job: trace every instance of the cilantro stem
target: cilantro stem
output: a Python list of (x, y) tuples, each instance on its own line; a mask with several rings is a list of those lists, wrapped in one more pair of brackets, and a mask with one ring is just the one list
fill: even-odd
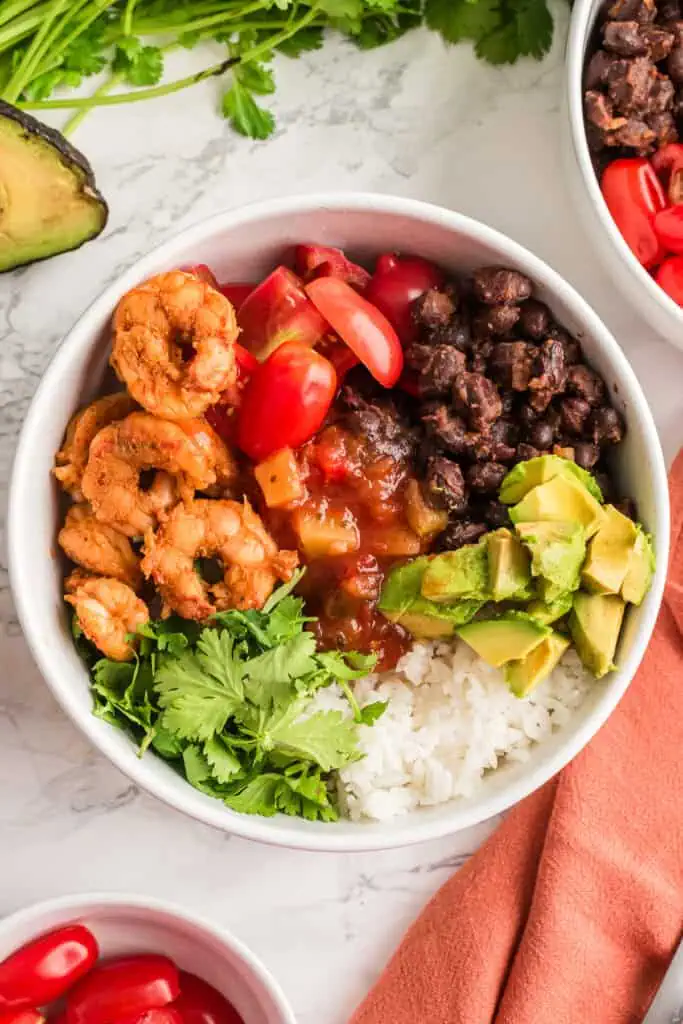
[(17, 0), (13, 3), (6, 4), (0, 12), (0, 25), (5, 24), (13, 19), (36, 6), (39, 0)]
[[(188, 21), (181, 24), (183, 33), (203, 30), (209, 28), (214, 28), (226, 22), (244, 18), (263, 9), (262, 0), (255, 0), (255, 2), (242, 6), (238, 9), (231, 12), (221, 11), (210, 16)], [(135, 25), (135, 32), (141, 34), (157, 34), (168, 30), (168, 22), (163, 19), (147, 19), (141, 18)], [(260, 22), (257, 27), (261, 27)]]
[(31, 79), (37, 64), (44, 55), (46, 47), (50, 45), (54, 23), (69, 0), (53, 0), (48, 6), (47, 14), (10, 81), (4, 91), (4, 98), (9, 102), (13, 103), (17, 100)]
[(133, 13), (137, 0), (127, 0), (122, 22), (122, 26), (123, 34), (127, 36), (132, 34)]
[(13, 46), (40, 25), (44, 16), (43, 11), (49, 4), (44, 4), (38, 11), (25, 15), (16, 22), (6, 27), (0, 31), (0, 50), (4, 50)]
[(84, 32), (89, 28), (91, 24), (116, 2), (116, 0), (97, 0), (89, 14), (75, 25), (72, 31), (61, 41), (59, 51), (48, 60), (44, 60), (36, 69), (36, 75), (49, 71), (61, 64), (64, 51)]
[[(95, 104), (92, 101), (90, 105), (83, 106), (78, 110), (67, 120), (62, 129), (62, 133), (67, 136), (73, 132), (81, 123)], [(91, 101), (107, 94), (117, 85), (123, 80), (124, 76), (122, 72), (115, 72), (103, 83), (94, 92), (90, 98)]]
[(349, 684), (348, 681), (341, 679), (337, 679), (337, 682), (347, 699), (351, 708), (354, 720), (354, 721), (358, 723), (362, 721), (361, 711)]

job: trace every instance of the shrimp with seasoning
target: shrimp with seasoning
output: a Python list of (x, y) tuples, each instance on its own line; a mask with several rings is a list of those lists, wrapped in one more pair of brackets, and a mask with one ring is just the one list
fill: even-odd
[[(155, 534), (149, 530), (145, 538), (145, 553), (141, 569), (157, 586), (166, 606), (185, 618), (203, 620), (226, 608), (261, 608), (272, 591), (278, 579), (289, 580), (298, 564), (298, 554), (293, 551), (281, 551), (247, 501), (197, 499), (184, 505), (177, 505)], [(216, 557), (222, 564), (223, 580), (215, 584), (207, 583), (195, 569), (195, 559)]]
[(90, 576), (76, 569), (65, 581), (66, 592), (65, 600), (73, 606), (77, 621), (85, 636), (107, 657), (116, 661), (127, 661), (134, 657), (134, 649), (128, 639), (129, 635), (134, 633), (149, 620), (149, 612), (146, 605), (127, 584), (113, 578), (101, 576)]
[(121, 392), (100, 398), (76, 413), (67, 426), (64, 443), (56, 455), (53, 473), (65, 490), (77, 501), (82, 500), (81, 481), (88, 459), (90, 445), (96, 434), (104, 427), (114, 422), (121, 420), (135, 409), (136, 404), (128, 394)]
[(139, 404), (149, 412), (171, 420), (200, 417), (236, 380), (235, 345), (238, 333), (234, 309), (230, 302), (207, 282), (183, 271), (170, 271), (151, 278), (122, 296), (114, 315), (111, 365)]
[(216, 481), (214, 485), (203, 489), (206, 494), (211, 497), (232, 497), (238, 480), (239, 468), (235, 459), (223, 440), (204, 418), (196, 418), (188, 420), (179, 421), (179, 425), (206, 454), (214, 469), (216, 476)]
[[(92, 441), (87, 465), (82, 480), (83, 494), (90, 503), (97, 519), (115, 528), (128, 537), (142, 536), (162, 519), (177, 500), (191, 500), (196, 490), (203, 490), (217, 483), (211, 456), (179, 424), (159, 419), (147, 413), (135, 412), (119, 422), (103, 428)], [(141, 484), (140, 474), (147, 470), (161, 470), (164, 474), (157, 474), (152, 486), (146, 491)]]
[(67, 513), (64, 525), (58, 535), (58, 542), (70, 560), (92, 573), (116, 579), (128, 585), (135, 591), (140, 587), (142, 580), (139, 559), (128, 538), (111, 527), (98, 521), (88, 503), (81, 503), (72, 506)]

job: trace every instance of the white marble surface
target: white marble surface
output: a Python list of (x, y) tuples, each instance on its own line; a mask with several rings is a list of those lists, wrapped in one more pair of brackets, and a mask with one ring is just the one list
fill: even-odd
[[(333, 188), (375, 190), (423, 198), (459, 209), (508, 232), (550, 262), (582, 291), (612, 328), (634, 365), (653, 406), (668, 459), (683, 440), (683, 355), (661, 341), (626, 308), (600, 268), (570, 206), (560, 158), (560, 106), (562, 85), (563, 13), (552, 56), (542, 65), (530, 63), (498, 71), (477, 64), (468, 48), (447, 51), (435, 37), (418, 32), (386, 50), (364, 55), (334, 42), (322, 52), (279, 67), (278, 133), (268, 144), (253, 143), (235, 136), (212, 110), (212, 82), (164, 101), (98, 112), (84, 123), (75, 140), (90, 156), (112, 210), (106, 234), (81, 251), (0, 279), (0, 487), (6, 491), (16, 432), (45, 365), (76, 316), (121, 269), (178, 228), (222, 208), (273, 195)], [(193, 823), (141, 793), (90, 748), (54, 704), (30, 659), (13, 611), (3, 559), (0, 652), (0, 912), (50, 896), (76, 890), (129, 890), (175, 899), (232, 927), (269, 964), (289, 995), (300, 1024), (342, 1024), (420, 908), (489, 831), (488, 825), (447, 840), (397, 852), (350, 856), (278, 851), (225, 836)]]

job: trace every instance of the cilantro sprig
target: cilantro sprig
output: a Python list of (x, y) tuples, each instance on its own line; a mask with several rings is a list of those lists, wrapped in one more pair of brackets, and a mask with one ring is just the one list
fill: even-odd
[[(74, 111), (64, 129), (72, 130), (93, 108), (140, 101), (171, 94), (211, 77), (228, 77), (220, 103), (221, 112), (238, 132), (256, 139), (265, 139), (275, 131), (275, 115), (263, 102), (275, 89), (272, 61), (277, 52), (294, 59), (321, 46), (328, 29), (342, 33), (363, 50), (388, 43), (423, 23), (440, 34), (447, 43), (471, 40), (479, 57), (494, 64), (511, 63), (523, 56), (541, 58), (551, 45), (553, 24), (546, 0), (182, 0), (29, 0), (15, 0), (0, 7), (0, 98), (32, 110), (65, 109)], [(195, 74), (169, 81), (165, 79), (165, 56), (175, 49), (192, 47), (204, 40), (225, 46), (225, 57)], [(101, 76), (90, 96), (74, 96), (69, 92), (93, 76)]]
[[(359, 758), (358, 724), (371, 725), (387, 707), (379, 701), (360, 709), (348, 683), (372, 670), (375, 657), (356, 653), (318, 652), (314, 635), (304, 627), (312, 620), (303, 613), (303, 601), (290, 592), (300, 576), (274, 593), (262, 611), (229, 611), (221, 613), (206, 627), (174, 617), (145, 625), (138, 633), (136, 661), (123, 663), (100, 658), (90, 663), (95, 714), (136, 738), (141, 754), (151, 748), (186, 777), (191, 785), (238, 811), (270, 816), (278, 812), (329, 822), (339, 816), (332, 773)], [(312, 710), (311, 703), (315, 692), (337, 681), (347, 695), (350, 712)], [(74, 635), (84, 657), (95, 657), (77, 630)]]

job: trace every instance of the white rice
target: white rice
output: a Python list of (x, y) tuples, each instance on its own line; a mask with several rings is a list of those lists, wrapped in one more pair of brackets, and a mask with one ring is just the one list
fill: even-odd
[[(474, 794), (486, 773), (505, 760), (526, 761), (534, 744), (541, 742), (566, 723), (594, 683), (591, 677), (572, 648), (549, 677), (526, 698), (517, 698), (507, 689), (502, 672), (489, 666), (464, 643), (417, 643), (399, 662), (394, 671), (366, 677), (355, 684), (355, 694), (361, 706), (379, 700), (389, 700), (387, 710), (372, 727), (360, 726), (360, 743), (365, 757), (340, 773), (340, 790), (348, 815), (355, 820), (365, 818), (385, 820), (423, 805), (433, 805)], [(348, 711), (348, 704), (337, 685), (318, 692), (314, 710), (337, 709)]]

